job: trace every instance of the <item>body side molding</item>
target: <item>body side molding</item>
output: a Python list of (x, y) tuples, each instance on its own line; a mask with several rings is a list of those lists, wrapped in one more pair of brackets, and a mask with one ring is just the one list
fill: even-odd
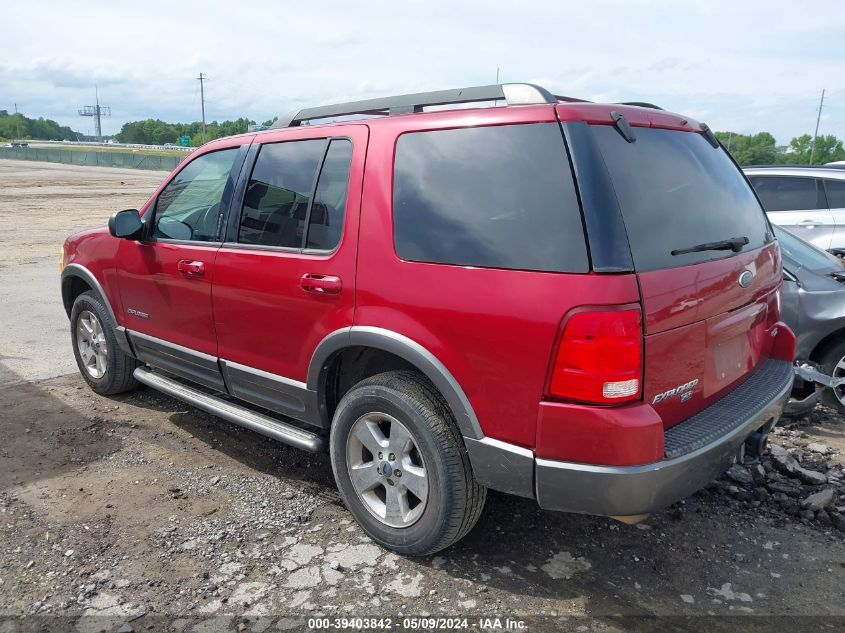
[(534, 454), (532, 450), (488, 437), (478, 440), (464, 437), (464, 441), (477, 481), (487, 487), (502, 492), (535, 499), (534, 469), (535, 465)]
[(235, 397), (306, 423), (317, 426), (322, 426), (318, 402), (317, 393), (307, 388), (306, 384), (286, 377), (223, 359), (218, 359), (228, 392)]
[(308, 369), (307, 386), (309, 390), (320, 392), (325, 381), (324, 368), (328, 359), (334, 354), (347, 347), (358, 346), (377, 348), (399, 356), (416, 367), (426, 375), (444, 396), (455, 416), (462, 435), (469, 438), (482, 439), (484, 435), (476, 416), (467, 397), (457, 381), (449, 371), (433, 354), (418, 343), (403, 335), (393, 331), (381, 328), (368, 326), (352, 326), (336, 330), (324, 338), (316, 348)]
[(128, 336), (139, 360), (152, 366), (160, 368), (187, 379), (223, 393), (226, 389), (222, 374), (216, 357), (161, 339), (138, 332), (130, 330)]

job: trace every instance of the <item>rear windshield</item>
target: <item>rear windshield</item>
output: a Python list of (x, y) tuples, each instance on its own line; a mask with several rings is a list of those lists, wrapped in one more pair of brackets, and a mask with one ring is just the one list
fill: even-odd
[(527, 270), (563, 272), (588, 272), (589, 266), (580, 209), (560, 127), (553, 122), (406, 133), (398, 138), (395, 157), (393, 214), (395, 247), (399, 257), (412, 261)]
[(635, 128), (636, 142), (628, 143), (614, 126), (596, 126), (592, 128), (611, 176), (628, 235), (635, 267), (639, 272), (676, 267), (734, 255), (732, 250), (712, 250), (673, 255), (671, 251), (688, 249), (701, 244), (744, 237), (749, 240), (743, 251), (759, 248), (770, 240), (769, 227), (759, 203), (739, 170), (723, 150), (712, 147), (701, 134), (649, 128)]

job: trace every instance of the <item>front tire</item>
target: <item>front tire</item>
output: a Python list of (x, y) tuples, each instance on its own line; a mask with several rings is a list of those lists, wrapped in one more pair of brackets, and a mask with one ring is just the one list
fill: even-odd
[(347, 507), (368, 535), (382, 546), (405, 555), (429, 555), (448, 547), (462, 538), (474, 527), (482, 512), (487, 490), (475, 481), (462, 439), (450, 411), (440, 395), (427, 380), (413, 371), (391, 371), (371, 377), (357, 384), (342, 398), (334, 415), (330, 438), (331, 460), (336, 482)]
[(88, 291), (79, 295), (74, 302), (71, 312), (71, 340), (75, 358), (80, 372), (93, 391), (102, 395), (113, 395), (133, 389), (137, 384), (132, 372), (139, 365), (136, 360), (123, 352), (117, 343), (114, 330), (105, 308), (95, 293)]
[[(836, 378), (845, 377), (845, 340), (841, 340), (833, 344), (822, 353), (819, 360), (824, 372)], [(845, 385), (833, 389), (831, 388), (825, 388), (822, 392), (821, 397), (824, 403), (841, 413), (845, 413)]]

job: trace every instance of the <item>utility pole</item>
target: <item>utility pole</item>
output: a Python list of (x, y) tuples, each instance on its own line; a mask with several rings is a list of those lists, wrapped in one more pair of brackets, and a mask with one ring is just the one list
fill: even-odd
[[(17, 116), (15, 118), (15, 124), (16, 134), (18, 141), (21, 137), (20, 132), (20, 123), (17, 117)], [(18, 113), (18, 110), (16, 102), (14, 105), (15, 113), (16, 116)]]
[(204, 98), (204, 81), (208, 77), (204, 77), (202, 71), (199, 75), (198, 79), (200, 83), (201, 95), (201, 101), (202, 123), (202, 142), (204, 145), (206, 138), (206, 123), (205, 119)]
[(816, 125), (812, 143), (811, 146), (811, 152), (809, 164), (812, 165), (813, 163), (820, 120), (821, 115), (824, 102), (825, 93), (825, 89), (823, 89), (821, 95), (821, 100), (819, 105)]

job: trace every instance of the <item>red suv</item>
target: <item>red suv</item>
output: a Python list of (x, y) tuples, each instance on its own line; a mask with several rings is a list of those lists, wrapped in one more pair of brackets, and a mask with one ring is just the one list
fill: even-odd
[[(794, 334), (780, 321), (781, 263), (777, 242), (751, 186), (706, 125), (646, 104), (594, 104), (556, 96), (535, 85), (509, 84), (393, 97), (303, 110), (280, 120), (269, 131), (214, 140), (189, 156), (140, 210), (117, 211), (106, 227), (76, 234), (64, 243), (62, 292), (80, 372), (95, 392), (122, 393), (140, 382), (272, 438), (313, 452), (328, 449), (338, 487), (350, 511), (374, 540), (399, 552), (424, 555), (445, 548), (467, 534), (481, 515), (487, 488), (535, 499), (542, 508), (637, 520), (694, 492), (729, 467), (737, 455), (760, 454), (793, 384)], [(500, 107), (452, 108), (448, 105), (500, 100)]]

